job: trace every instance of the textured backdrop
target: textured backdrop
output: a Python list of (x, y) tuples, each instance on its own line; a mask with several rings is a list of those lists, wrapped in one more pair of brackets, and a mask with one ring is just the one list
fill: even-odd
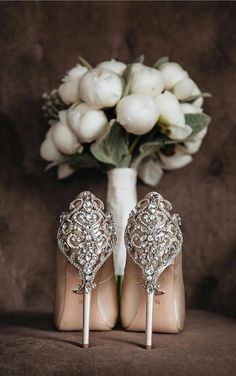
[[(41, 93), (49, 91), (58, 85), (65, 72), (77, 62), (78, 55), (82, 55), (93, 64), (112, 56), (128, 62), (132, 61), (141, 53), (145, 53), (147, 63), (153, 63), (158, 56), (169, 56), (184, 66), (204, 91), (212, 92), (213, 98), (206, 101), (205, 110), (214, 118), (200, 153), (194, 157), (194, 162), (181, 170), (166, 174), (157, 189), (169, 199), (183, 218), (184, 246), (184, 272), (188, 306), (211, 309), (233, 315), (236, 311), (234, 271), (236, 266), (235, 247), (236, 242), (235, 219), (236, 198), (235, 194), (236, 184), (235, 162), (236, 158), (235, 101), (236, 23), (236, 4), (223, 2), (92, 2), (62, 3), (38, 2), (0, 2), (1, 39), (0, 44), (0, 77), (1, 99), (0, 122), (0, 180), (0, 310), (52, 310), (55, 272), (54, 264), (56, 245), (55, 236), (59, 214), (80, 190), (91, 189), (104, 201), (106, 196), (106, 177), (97, 171), (80, 172), (65, 181), (57, 181), (55, 172), (44, 173), (44, 163), (39, 156), (39, 147), (48, 126), (41, 113)], [(140, 198), (151, 189), (139, 182), (138, 189)]]

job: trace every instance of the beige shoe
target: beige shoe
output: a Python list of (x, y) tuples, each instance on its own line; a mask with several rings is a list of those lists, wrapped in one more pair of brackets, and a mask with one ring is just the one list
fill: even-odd
[(113, 263), (112, 254), (116, 239), (112, 215), (103, 211), (104, 207), (102, 202), (89, 192), (82, 192), (70, 205), (70, 211), (62, 214), (60, 220), (60, 226), (58, 230), (58, 244), (59, 250), (57, 256), (57, 281), (55, 311), (55, 321), (56, 327), (60, 330), (83, 330), (83, 347), (88, 347), (89, 343), (89, 329), (96, 330), (110, 330), (115, 326), (118, 314), (117, 294)]
[(142, 200), (136, 205), (136, 210), (131, 212), (126, 229), (125, 239), (127, 251), (127, 258), (121, 304), (121, 318), (123, 326), (126, 330), (135, 331), (146, 331), (146, 348), (150, 349), (152, 346), (152, 332), (178, 333), (184, 328), (185, 308), (184, 288), (182, 272), (182, 234), (180, 228), (180, 217), (176, 214), (171, 215), (170, 211), (172, 208), (170, 203), (163, 199), (161, 195), (155, 192), (151, 192)]

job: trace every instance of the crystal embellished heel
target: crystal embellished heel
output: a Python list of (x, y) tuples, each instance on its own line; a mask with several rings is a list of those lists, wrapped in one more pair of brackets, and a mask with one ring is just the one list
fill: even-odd
[[(125, 234), (125, 243), (128, 252), (122, 296), (121, 315), (123, 326), (128, 330), (140, 331), (145, 330), (146, 334), (146, 349), (152, 349), (152, 331), (167, 332), (173, 333), (182, 330), (184, 319), (184, 291), (181, 262), (182, 234), (180, 228), (180, 218), (178, 214), (169, 214), (172, 208), (171, 204), (167, 201), (159, 194), (155, 192), (151, 192), (142, 200), (137, 204), (135, 210), (131, 212), (128, 221)], [(141, 284), (146, 289), (140, 289)], [(146, 294), (142, 293), (146, 290)]]
[[(115, 230), (111, 213), (104, 213), (104, 206), (102, 202), (91, 193), (86, 191), (81, 193), (70, 205), (69, 212), (62, 212), (60, 219), (60, 224), (57, 235), (58, 245), (59, 249), (66, 258), (67, 262), (59, 258), (62, 272), (65, 274), (62, 282), (58, 283), (58, 290), (56, 306), (56, 320), (58, 328), (64, 330), (83, 329), (82, 347), (87, 348), (89, 344), (90, 312), (92, 313), (91, 318), (93, 328), (102, 330), (111, 329), (115, 322), (117, 315), (117, 303), (115, 299), (115, 283), (113, 269), (113, 263), (110, 257), (112, 253), (116, 240)], [(83, 300), (74, 302), (73, 294), (79, 296), (83, 293)], [(93, 289), (95, 289), (97, 283), (96, 294), (92, 294)], [(68, 261), (72, 266), (67, 271)], [(77, 286), (74, 285), (77, 280)]]

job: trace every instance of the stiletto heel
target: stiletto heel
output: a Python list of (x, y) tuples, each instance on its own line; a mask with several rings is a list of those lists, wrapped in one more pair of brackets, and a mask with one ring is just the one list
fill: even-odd
[[(90, 192), (82, 192), (70, 205), (69, 212), (63, 212), (60, 218), (60, 224), (57, 235), (58, 245), (59, 249), (69, 262), (75, 269), (70, 270), (68, 282), (71, 286), (71, 280), (75, 281), (74, 271), (77, 271), (78, 275), (77, 279), (80, 284), (71, 291), (65, 291), (65, 299), (71, 307), (76, 305), (71, 294), (76, 293), (80, 296), (81, 290), (83, 293), (83, 310), (78, 310), (78, 314), (83, 315), (79, 319), (82, 324), (83, 337), (82, 338), (82, 348), (89, 348), (90, 311), (92, 307), (95, 311), (93, 318), (93, 329), (107, 330), (108, 322), (102, 321), (102, 317), (106, 316), (99, 313), (102, 307), (98, 307), (99, 301), (97, 292), (94, 301), (92, 298), (92, 292), (96, 285), (94, 281), (97, 273), (105, 263), (112, 253), (116, 240), (113, 218), (110, 212), (104, 213), (104, 204)], [(104, 273), (106, 278), (100, 285), (107, 295), (109, 301), (107, 309), (110, 310), (108, 317), (112, 317), (113, 324), (116, 317), (116, 307), (114, 295), (114, 286), (115, 280), (113, 275), (108, 274), (108, 270), (113, 274), (113, 263), (109, 264)], [(76, 318), (76, 312), (72, 312), (69, 308), (66, 318), (60, 317), (60, 323), (64, 319), (64, 326), (66, 330), (75, 328), (73, 326), (69, 326), (67, 317), (71, 317)], [(58, 311), (62, 311), (65, 315), (65, 305), (63, 305), (63, 312), (59, 307)]]
[[(175, 269), (174, 260), (181, 251), (182, 247), (182, 234), (180, 228), (180, 218), (178, 214), (169, 214), (172, 208), (171, 204), (167, 201), (159, 194), (155, 192), (151, 192), (142, 200), (137, 204), (135, 210), (130, 213), (125, 233), (125, 242), (128, 254), (125, 273), (124, 286), (122, 294), (121, 315), (123, 325), (129, 330), (145, 330), (146, 334), (146, 349), (152, 349), (152, 341), (153, 321), (155, 321), (155, 331), (159, 331), (159, 327), (163, 327), (165, 332), (178, 332), (181, 328), (183, 324), (183, 300), (182, 268), (178, 270), (178, 286), (176, 283), (177, 297), (182, 299), (178, 305), (175, 301), (174, 294), (175, 279), (174, 281)], [(154, 296), (165, 294), (158, 283), (161, 278), (165, 285), (170, 289), (163, 298), (158, 298), (159, 310), (154, 304)], [(146, 297), (142, 298), (142, 294), (139, 290), (137, 282), (142, 279), (144, 283), (140, 285), (146, 289)], [(146, 310), (142, 306), (142, 302), (146, 302)], [(160, 317), (162, 313), (167, 317)], [(132, 308), (132, 300), (134, 303), (134, 308)], [(134, 270), (134, 264), (138, 265)], [(135, 263), (131, 263), (130, 258)], [(179, 270), (181, 270), (181, 275), (179, 275)]]
[(89, 346), (89, 325), (90, 317), (91, 299), (91, 292), (88, 292), (84, 291), (83, 298), (83, 330), (82, 347), (84, 348), (88, 348)]
[(149, 292), (151, 293), (146, 292), (146, 349), (152, 349), (152, 333), (153, 315), (153, 306), (154, 296), (154, 292)]

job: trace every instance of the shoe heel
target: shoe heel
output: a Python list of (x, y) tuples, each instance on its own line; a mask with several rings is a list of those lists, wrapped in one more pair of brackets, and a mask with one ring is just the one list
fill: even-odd
[(178, 214), (171, 214), (172, 205), (167, 201), (157, 192), (150, 192), (143, 200), (139, 201), (134, 210), (131, 210), (125, 232), (125, 243), (128, 254), (141, 270), (143, 281), (142, 285), (146, 290), (146, 338), (145, 345), (146, 349), (152, 349), (153, 318), (154, 298), (154, 294), (162, 295), (166, 292), (162, 290), (158, 284), (159, 278), (164, 270), (173, 263), (173, 261), (182, 248), (182, 244), (183, 240), (180, 228), (180, 218)]
[(103, 266), (106, 261), (112, 254), (116, 241), (116, 236), (112, 214), (109, 212), (105, 213), (102, 201), (97, 198), (90, 192), (86, 191), (79, 194), (77, 198), (69, 204), (69, 212), (63, 212), (60, 217), (60, 223), (57, 235), (58, 247), (61, 252), (78, 271), (78, 278), (80, 282), (72, 291), (78, 294), (83, 291), (83, 295), (82, 348), (89, 348), (90, 311), (91, 303), (91, 294), (96, 285), (94, 281), (97, 271)]
[(88, 348), (89, 346), (89, 331), (90, 315), (91, 297), (91, 292), (88, 292), (84, 291), (83, 296), (83, 328), (82, 347), (84, 348)]
[(151, 293), (146, 292), (146, 332), (146, 343), (145, 347), (149, 350), (152, 349), (152, 334), (153, 316), (153, 306), (154, 296), (154, 292), (149, 292)]

